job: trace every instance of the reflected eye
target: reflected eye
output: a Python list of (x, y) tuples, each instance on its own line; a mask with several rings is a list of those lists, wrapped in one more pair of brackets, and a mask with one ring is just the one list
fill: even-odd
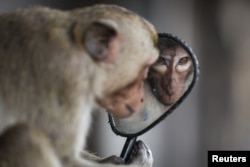
[(154, 64), (155, 65), (165, 65), (165, 61), (164, 58), (160, 57)]
[(168, 67), (170, 63), (169, 57), (168, 59), (166, 56), (164, 57), (161, 55), (154, 65), (152, 66), (152, 70), (153, 68), (156, 72), (161, 73), (165, 73), (168, 69)]
[(192, 64), (189, 57), (182, 57), (184, 58), (180, 58), (176, 67), (176, 70), (179, 72), (185, 72), (189, 70)]
[(178, 63), (178, 65), (182, 65), (186, 64), (189, 60), (189, 57), (184, 57), (180, 59)]

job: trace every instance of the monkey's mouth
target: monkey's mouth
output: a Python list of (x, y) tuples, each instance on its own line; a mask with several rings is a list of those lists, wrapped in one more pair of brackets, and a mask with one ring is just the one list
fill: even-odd
[[(128, 104), (122, 104), (124, 105), (119, 105), (121, 106), (117, 108), (113, 108), (108, 111), (110, 113), (115, 117), (118, 118), (125, 118), (129, 117), (135, 113), (136, 113), (136, 110)], [(120, 112), (117, 112), (118, 111)]]
[(174, 102), (170, 102), (162, 101), (163, 105), (167, 106), (171, 106), (175, 103)]
[(164, 105), (167, 106), (171, 106), (177, 102), (178, 98), (176, 97), (171, 95), (171, 96), (165, 93), (160, 93), (157, 97), (160, 102)]
[(125, 105), (126, 109), (128, 110), (130, 115), (133, 115), (131, 114), (135, 113), (135, 111), (130, 105), (126, 104)]

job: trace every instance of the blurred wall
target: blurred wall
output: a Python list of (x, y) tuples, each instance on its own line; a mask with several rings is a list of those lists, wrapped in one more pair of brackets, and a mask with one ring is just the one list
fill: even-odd
[[(69, 9), (89, 5), (96, 3), (115, 3), (126, 7), (145, 17), (154, 24), (158, 32), (165, 32), (172, 33), (187, 41), (189, 45), (193, 48), (200, 62), (201, 70), (200, 80), (194, 90), (183, 103), (182, 105), (161, 123), (145, 134), (138, 138), (147, 143), (152, 150), (154, 157), (154, 167), (161, 167), (165, 166), (178, 167), (185, 166), (188, 167), (196, 167), (207, 166), (207, 151), (212, 149), (217, 150), (223, 149), (228, 150), (232, 149), (237, 150), (249, 150), (250, 146), (249, 142), (250, 138), (250, 104), (247, 99), (250, 99), (250, 68), (249, 64), (250, 60), (250, 24), (249, 20), (250, 16), (250, 2), (247, 0), (212, 0), (208, 1), (196, 0), (139, 0), (135, 1), (131, 0), (111, 0), (107, 1), (101, 0), (76, 0), (72, 1), (62, 0), (53, 1), (49, 0), (0, 0), (0, 12), (4, 12), (19, 7), (26, 7), (32, 5), (42, 5), (51, 6), (56, 8)], [(107, 116), (104, 111), (93, 114), (94, 119), (89, 138), (88, 149), (96, 153), (101, 156), (108, 156), (112, 154), (119, 155), (125, 140), (124, 138), (114, 135), (111, 130), (108, 124)]]
[(199, 128), (200, 126), (199, 134), (200, 138), (199, 155), (201, 158), (201, 166), (205, 166), (207, 161), (206, 150), (249, 150), (249, 137), (250, 133), (249, 112), (250, 107), (248, 100), (250, 96), (250, 90), (249, 86), (250, 82), (250, 68), (249, 64), (250, 56), (249, 52), (250, 30), (250, 23), (248, 19), (250, 15), (250, 2), (245, 0), (234, 1), (232, 0), (223, 0), (219, 1), (215, 0), (203, 2), (197, 0), (195, 3), (197, 24), (196, 31), (198, 33), (197, 44), (199, 51), (202, 71), (200, 83), (199, 103), (200, 107)]

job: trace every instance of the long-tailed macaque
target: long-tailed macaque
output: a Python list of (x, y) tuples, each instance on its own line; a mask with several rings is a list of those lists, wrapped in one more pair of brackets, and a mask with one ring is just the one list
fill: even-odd
[[(34, 7), (26, 9), (21, 9), (0, 15), (0, 140), (0, 167), (7, 167), (70, 167), (97, 167), (114, 166), (110, 164), (101, 164), (89, 161), (81, 157), (81, 152), (84, 147), (92, 111), (99, 105), (118, 117), (127, 117), (138, 110), (143, 99), (143, 82), (146, 77), (149, 66), (155, 62), (159, 55), (157, 47), (157, 35), (153, 26), (144, 19), (125, 9), (114, 5), (96, 5), (91, 7), (69, 11), (63, 11), (41, 7)], [(139, 141), (134, 150), (137, 154), (130, 159), (131, 166), (152, 166), (152, 156), (146, 145)]]

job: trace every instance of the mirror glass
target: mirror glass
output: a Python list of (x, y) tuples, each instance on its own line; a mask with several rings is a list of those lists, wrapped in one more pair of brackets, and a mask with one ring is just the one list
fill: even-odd
[(190, 47), (187, 46), (187, 44), (178, 38), (170, 34), (164, 34), (159, 34), (159, 40), (158, 45), (160, 52), (160, 56), (158, 60), (150, 67), (147, 80), (145, 80), (144, 87), (144, 99), (141, 106), (140, 110), (136, 112), (131, 116), (127, 118), (116, 118), (109, 114), (109, 120), (112, 128), (115, 133), (119, 135), (127, 137), (132, 136), (137, 136), (145, 132), (151, 128), (172, 112), (184, 99), (189, 93), (193, 87), (198, 77), (199, 68), (197, 60)]

